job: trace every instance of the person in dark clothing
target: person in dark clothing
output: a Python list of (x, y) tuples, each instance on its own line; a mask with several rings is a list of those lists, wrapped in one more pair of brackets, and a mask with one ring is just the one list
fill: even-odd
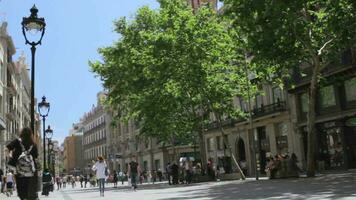
[(51, 174), (50, 174), (48, 169), (45, 169), (43, 173), (42, 180), (43, 184), (42, 195), (48, 196), (50, 191), (50, 186), (52, 179), (52, 178)]
[(4, 184), (5, 184), (3, 181), (3, 176), (4, 174), (2, 169), (0, 169), (0, 183), (1, 191), (0, 192), (3, 193)]
[(17, 173), (15, 177), (16, 181), (17, 191), (18, 195), (21, 200), (34, 200), (38, 199), (37, 188), (38, 182), (37, 169), (35, 168), (40, 167), (36, 163), (38, 156), (38, 150), (36, 145), (33, 140), (33, 136), (31, 128), (23, 128), (20, 134), (20, 138), (14, 140), (7, 145), (8, 152), (12, 152), (12, 156), (8, 163), (9, 166), (17, 167), (17, 163), (20, 156), (24, 153), (30, 157), (32, 157), (33, 162), (33, 166), (35, 169), (31, 169), (30, 173), (24, 174)]
[(172, 173), (172, 170), (170, 162), (168, 162), (166, 166), (166, 172), (169, 185), (173, 184), (171, 182)]
[(113, 174), (113, 178), (114, 186), (116, 189), (118, 180), (118, 175), (116, 171), (114, 169)]
[(82, 175), (80, 175), (80, 180), (81, 188), (83, 188), (83, 186), (84, 176)]
[(172, 173), (172, 184), (178, 184), (179, 172), (179, 166), (175, 163), (173, 163), (171, 167)]
[(140, 168), (138, 164), (135, 160), (134, 158), (134, 160), (130, 162), (129, 166), (129, 170), (128, 172), (131, 179), (131, 183), (134, 190), (136, 191), (137, 187), (137, 183), (136, 183), (138, 176), (141, 172)]

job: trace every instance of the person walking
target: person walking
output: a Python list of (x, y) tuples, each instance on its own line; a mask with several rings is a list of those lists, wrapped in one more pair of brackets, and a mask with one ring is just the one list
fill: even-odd
[(128, 173), (130, 177), (133, 190), (136, 191), (137, 187), (137, 179), (139, 178), (138, 175), (139, 174), (141, 173), (140, 167), (139, 166), (135, 159), (135, 157), (129, 164), (129, 168)]
[(101, 196), (104, 196), (105, 185), (106, 173), (107, 166), (105, 161), (104, 160), (102, 156), (98, 156), (97, 161), (97, 162), (93, 165), (92, 170), (96, 172), (96, 177), (98, 181), (100, 193)]
[(169, 161), (166, 166), (166, 172), (169, 185), (173, 184), (171, 183), (172, 171), (172, 167)]
[(33, 138), (32, 130), (26, 127), (21, 130), (20, 137), (14, 140), (7, 145), (7, 150), (13, 155), (9, 161), (8, 165), (16, 167), (16, 173), (15, 177), (17, 189), (17, 194), (21, 200), (35, 200), (39, 198), (37, 193), (38, 187), (38, 178), (37, 173), (39, 165), (37, 164), (38, 152), (37, 146), (34, 142), (32, 136)]
[(114, 186), (116, 189), (118, 180), (118, 175), (116, 171), (114, 169), (113, 174), (113, 178)]
[(62, 180), (63, 186), (63, 188), (66, 188), (67, 181), (67, 179), (68, 181), (67, 176), (63, 176)]

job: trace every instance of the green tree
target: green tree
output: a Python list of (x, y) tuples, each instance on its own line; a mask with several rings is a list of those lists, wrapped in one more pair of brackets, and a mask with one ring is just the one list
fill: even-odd
[[(309, 90), (309, 107), (307, 121), (308, 138), (307, 153), (307, 172), (308, 176), (315, 176), (315, 150), (316, 138), (315, 121), (316, 97), (317, 91), (320, 85), (320, 76), (322, 71), (328, 67), (334, 67), (344, 51), (355, 47), (356, 25), (356, 2), (353, 0), (301, 0), (297, 1), (257, 0), (224, 0), (225, 9), (224, 9), (226, 16), (233, 20), (232, 26), (240, 35), (246, 43), (246, 51), (253, 53), (254, 57), (253, 62), (259, 66), (255, 69), (261, 74), (273, 74), (275, 78), (283, 79), (292, 68), (307, 65), (312, 67), (312, 72)], [(272, 77), (264, 76), (264, 78), (271, 79)]]
[(206, 161), (205, 144), (203, 138), (204, 124), (209, 118), (210, 113), (218, 114), (218, 121), (225, 117), (233, 117), (239, 114), (233, 104), (233, 97), (242, 92), (240, 86), (242, 70), (232, 64), (236, 58), (235, 45), (225, 25), (209, 7), (204, 7), (195, 13), (183, 0), (160, 0), (161, 7), (157, 10), (152, 10), (147, 7), (140, 8), (132, 21), (122, 18), (115, 23), (116, 31), (122, 37), (110, 47), (101, 48), (99, 51), (103, 57), (103, 62), (96, 61), (90, 64), (94, 72), (100, 76), (104, 83), (104, 87), (108, 89), (108, 103), (121, 112), (120, 118), (133, 118), (142, 122), (141, 133), (147, 136), (154, 136), (161, 140), (170, 142), (177, 139), (192, 138), (198, 135), (203, 165)]

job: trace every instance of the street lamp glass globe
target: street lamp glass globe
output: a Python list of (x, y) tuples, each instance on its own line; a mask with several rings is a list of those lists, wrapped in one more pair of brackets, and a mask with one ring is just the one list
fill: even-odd
[(51, 139), (53, 135), (53, 131), (50, 127), (49, 125), (48, 127), (45, 131), (45, 134), (47, 139)]
[[(46, 24), (44, 18), (38, 18), (38, 15), (37, 17), (38, 10), (35, 5), (30, 9), (31, 15), (28, 17), (24, 17), (22, 23), (23, 35), (24, 33), (25, 38), (27, 43), (40, 44), (44, 33)], [(36, 35), (39, 32), (41, 32), (40, 38), (35, 41), (28, 41), (28, 39), (26, 35), (26, 32), (28, 32), (32, 35)]]
[(44, 117), (48, 116), (48, 115), (50, 108), (50, 103), (46, 101), (46, 97), (44, 96), (43, 95), (42, 100), (38, 105), (38, 109), (41, 116), (46, 116)]

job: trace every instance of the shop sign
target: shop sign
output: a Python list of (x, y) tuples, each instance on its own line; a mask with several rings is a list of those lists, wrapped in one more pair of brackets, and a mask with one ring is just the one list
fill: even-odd
[(347, 120), (345, 124), (347, 125), (345, 126), (354, 127), (356, 126), (356, 117), (352, 118), (351, 118)]

